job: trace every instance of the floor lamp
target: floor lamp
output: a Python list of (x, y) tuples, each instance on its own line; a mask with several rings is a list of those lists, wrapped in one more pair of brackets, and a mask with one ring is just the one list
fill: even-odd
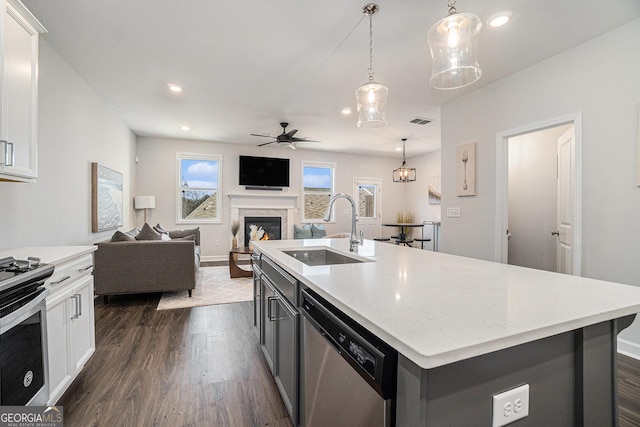
[(147, 224), (147, 209), (155, 209), (155, 196), (151, 195), (143, 195), (141, 196), (135, 196), (134, 201), (134, 209), (138, 210), (143, 209), (144, 211), (144, 220)]

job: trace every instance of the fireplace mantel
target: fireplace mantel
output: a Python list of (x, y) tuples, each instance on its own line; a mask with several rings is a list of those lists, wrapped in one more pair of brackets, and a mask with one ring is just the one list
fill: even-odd
[[(250, 214), (258, 216), (266, 216), (271, 210), (282, 217), (282, 239), (293, 239), (292, 225), (294, 221), (295, 210), (298, 206), (299, 195), (295, 195), (279, 193), (275, 194), (269, 192), (269, 194), (247, 193), (228, 193), (227, 196), (230, 200), (231, 216), (231, 221), (239, 221)], [(240, 241), (244, 241), (242, 236), (238, 236)]]
[(247, 207), (254, 208), (258, 207), (263, 208), (285, 209), (289, 208), (294, 209), (297, 207), (299, 196), (296, 194), (292, 195), (286, 194), (269, 194), (247, 193), (228, 193), (227, 195), (231, 202), (231, 208), (238, 207)]

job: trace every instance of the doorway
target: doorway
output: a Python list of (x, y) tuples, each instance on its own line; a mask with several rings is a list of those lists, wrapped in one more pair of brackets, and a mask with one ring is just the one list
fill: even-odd
[(581, 201), (581, 118), (579, 114), (500, 133), (497, 138), (496, 247), (496, 261), (532, 268), (579, 275), (581, 254), (580, 245)]
[(381, 202), (381, 180), (376, 178), (354, 178), (354, 198), (356, 203), (357, 213), (357, 235), (362, 231), (366, 239), (371, 239), (381, 235), (381, 214), (380, 210)]

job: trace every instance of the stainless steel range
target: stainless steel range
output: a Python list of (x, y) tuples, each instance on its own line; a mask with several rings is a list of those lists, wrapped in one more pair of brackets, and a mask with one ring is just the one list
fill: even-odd
[(0, 406), (45, 405), (48, 399), (47, 366), (46, 303), (45, 299), (49, 292), (44, 286), (45, 280), (52, 275), (55, 266), (41, 263), (39, 259), (31, 257), (27, 260), (19, 260), (10, 257), (0, 259)]

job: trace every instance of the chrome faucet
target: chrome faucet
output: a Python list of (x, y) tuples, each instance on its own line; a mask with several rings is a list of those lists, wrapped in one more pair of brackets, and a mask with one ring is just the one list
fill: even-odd
[(335, 201), (339, 198), (345, 198), (351, 203), (352, 213), (352, 225), (350, 239), (350, 251), (352, 252), (356, 251), (357, 245), (362, 245), (364, 241), (363, 234), (361, 230), (361, 236), (359, 239), (356, 232), (356, 205), (352, 197), (344, 193), (340, 193), (331, 197), (328, 207), (326, 211), (323, 219), (327, 222), (330, 220), (332, 207)]

